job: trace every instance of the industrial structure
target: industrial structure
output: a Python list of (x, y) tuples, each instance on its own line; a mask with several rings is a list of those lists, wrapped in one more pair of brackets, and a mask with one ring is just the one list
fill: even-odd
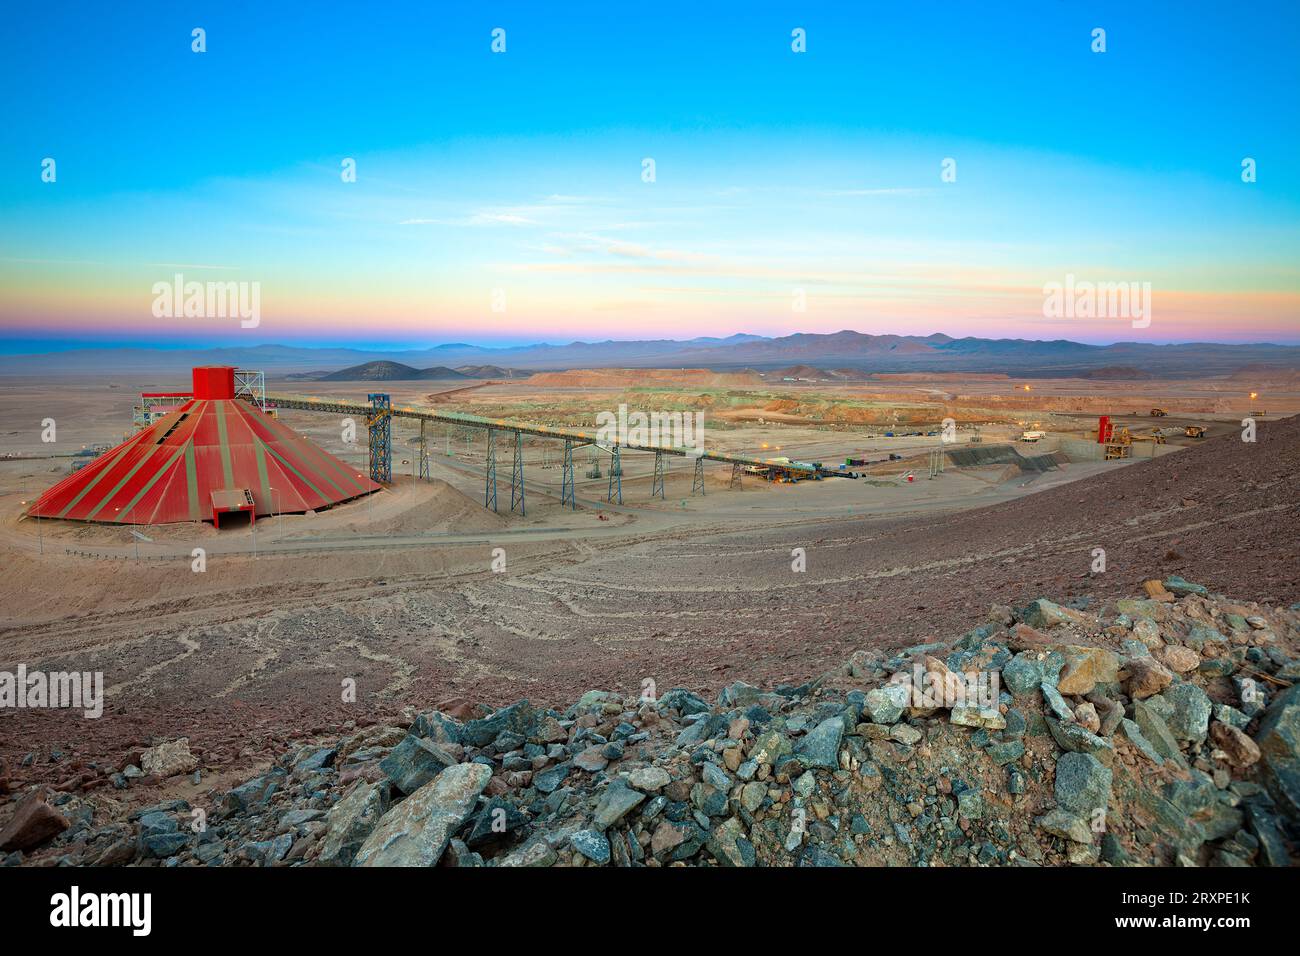
[(704, 494), (704, 462), (711, 461), (732, 464), (731, 487), (738, 486), (742, 468), (778, 482), (821, 477), (823, 471), (817, 463), (732, 455), (676, 446), (625, 443), (599, 444), (594, 437), (581, 431), (525, 422), (490, 418), (452, 411), (392, 405), (389, 394), (369, 394), (369, 405), (336, 400), (268, 394), (266, 400), (267, 407), (331, 413), (365, 420), (370, 444), (371, 479), (378, 482), (391, 481), (391, 420), (398, 417), (422, 423), (416, 459), (423, 463), (427, 456), (427, 423), (438, 423), (484, 434), (486, 442), (484, 485), (484, 507), (499, 511), (497, 488), (497, 435), (503, 433), (508, 437), (511, 461), (510, 484), (510, 510), (525, 514), (523, 440), (525, 435), (563, 442), (561, 493), (561, 504), (576, 509), (573, 449), (591, 445), (592, 456), (587, 473), (588, 477), (602, 477), (596, 454), (602, 453), (610, 456), (606, 502), (622, 505), (622, 454), (627, 451), (655, 454), (652, 494), (663, 499), (666, 457), (694, 459), (693, 494)]
[[(573, 449), (591, 446), (589, 477), (602, 477), (598, 456), (609, 455), (607, 503), (623, 504), (623, 453), (640, 452), (655, 455), (651, 494), (664, 500), (668, 457), (681, 457), (693, 460), (692, 494), (704, 495), (704, 465), (707, 460), (731, 465), (731, 487), (738, 487), (742, 471), (785, 482), (823, 476), (819, 463), (729, 455), (685, 447), (631, 443), (603, 444), (582, 431), (447, 411), (393, 405), (389, 393), (370, 393), (367, 403), (266, 394), (263, 373), (224, 366), (193, 368), (191, 392), (142, 392), (135, 410), (136, 435), (107, 451), (47, 491), (28, 511), (30, 516), (134, 524), (211, 520), (218, 525), (222, 513), (247, 512), (253, 522), (258, 515), (306, 512), (342, 502), (379, 490), (392, 481), (392, 421), (397, 417), (420, 422), (420, 432), (413, 455), (421, 478), (430, 478), (428, 425), (438, 423), (453, 426), (469, 437), (476, 430), (485, 436), (484, 506), (497, 511), (497, 436), (507, 435), (510, 459), (510, 511), (525, 514), (524, 436), (562, 441), (561, 506), (577, 508)], [(292, 409), (354, 417), (365, 422), (368, 439), (368, 478), (279, 422), (277, 409)]]
[[(222, 514), (242, 512), (251, 516), (303, 512), (327, 507), (379, 490), (381, 486), (281, 423), (257, 403), (254, 388), (237, 386), (236, 370), (227, 366), (193, 368), (191, 392), (167, 395), (184, 401), (46, 491), (28, 510), (30, 516), (140, 525), (157, 523), (211, 520), (218, 526)], [(239, 377), (247, 384), (247, 372)]]

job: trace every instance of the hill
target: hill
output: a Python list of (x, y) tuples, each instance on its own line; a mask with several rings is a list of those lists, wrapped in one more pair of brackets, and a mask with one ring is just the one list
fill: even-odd
[(465, 379), (470, 377), (450, 368), (440, 366), (424, 369), (418, 369), (401, 363), (390, 361), (374, 361), (353, 366), (334, 372), (314, 377), (320, 381), (403, 381), (426, 380), (450, 380)]

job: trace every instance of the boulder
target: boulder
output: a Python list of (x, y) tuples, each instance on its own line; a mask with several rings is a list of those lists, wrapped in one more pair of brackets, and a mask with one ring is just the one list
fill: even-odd
[(539, 715), (526, 699), (498, 710), (485, 718), (466, 722), (461, 728), (461, 743), (468, 746), (484, 747), (490, 744), (503, 732), (512, 732), (527, 738), (532, 736)]
[(1200, 656), (1196, 651), (1189, 648), (1176, 645), (1168, 645), (1156, 651), (1156, 656), (1170, 669), (1179, 674), (1189, 673), (1197, 668), (1200, 662)]
[(195, 770), (198, 766), (198, 760), (190, 753), (188, 737), (183, 737), (147, 749), (142, 753), (140, 766), (144, 773), (161, 779)]
[(865, 694), (864, 709), (870, 716), (872, 721), (879, 724), (892, 724), (898, 721), (909, 704), (911, 697), (911, 689), (906, 685), (899, 683), (892, 683), (870, 690)]
[(588, 829), (575, 832), (570, 838), (570, 845), (585, 858), (598, 865), (603, 865), (609, 863), (611, 856), (611, 848), (609, 840), (602, 831), (594, 829)]
[(735, 817), (730, 817), (714, 829), (707, 840), (706, 847), (723, 867), (751, 867), (755, 865), (756, 859), (755, 851), (741, 822)]
[(616, 824), (628, 813), (646, 799), (646, 795), (625, 785), (622, 781), (616, 780), (608, 786), (597, 802), (593, 818), (593, 826), (602, 831)]
[(1167, 726), (1178, 740), (1199, 744), (1206, 739), (1212, 704), (1205, 692), (1198, 686), (1188, 683), (1178, 683), (1166, 690), (1162, 696), (1172, 705), (1172, 712), (1166, 719)]
[(456, 759), (429, 738), (408, 734), (379, 764), (380, 769), (396, 789), (405, 794), (414, 793), (433, 779), (446, 768), (457, 764)]
[(1037, 825), (1050, 834), (1081, 844), (1091, 844), (1093, 835), (1088, 823), (1083, 817), (1058, 808), (1051, 811), (1045, 815), (1036, 819)]
[(1126, 687), (1129, 696), (1134, 699), (1145, 699), (1161, 692), (1172, 683), (1173, 675), (1171, 671), (1152, 657), (1136, 657), (1130, 659), (1126, 666), (1129, 677)]
[(462, 744), (463, 727), (459, 721), (439, 711), (432, 711), (418, 715), (409, 732), (417, 737), (426, 738), (438, 744)]
[(358, 851), (353, 866), (433, 866), (437, 864), (452, 835), (465, 823), (492, 775), (492, 769), (484, 764), (462, 763), (448, 768), (388, 812)]
[(1281, 809), (1295, 820), (1300, 822), (1300, 684), (1296, 684), (1279, 694), (1262, 716), (1254, 739), (1260, 750), (1265, 782)]
[(1117, 655), (1112, 651), (1101, 648), (1072, 645), (1055, 647), (1065, 658), (1065, 665), (1057, 682), (1057, 688), (1063, 694), (1083, 696), (1091, 692), (1098, 683), (1112, 683), (1117, 680), (1119, 663)]
[(1090, 754), (1067, 752), (1057, 760), (1054, 793), (1059, 806), (1089, 819), (1096, 810), (1105, 810), (1109, 803), (1112, 780), (1112, 771)]
[(838, 752), (844, 729), (843, 719), (837, 716), (824, 720), (798, 743), (794, 751), (806, 767), (817, 767), (834, 770), (839, 769)]
[(671, 777), (667, 771), (658, 767), (643, 767), (632, 771), (627, 779), (630, 785), (636, 789), (647, 792), (659, 792), (671, 782)]
[(1042, 629), (1070, 623), (1090, 623), (1087, 615), (1056, 604), (1041, 597), (1019, 611), (1020, 620), (1031, 627)]
[(29, 851), (40, 846), (68, 828), (71, 824), (65, 817), (46, 802), (41, 791), (34, 790), (18, 801), (13, 815), (0, 833), (0, 852)]
[(1226, 754), (1229, 762), (1236, 767), (1244, 768), (1255, 764), (1261, 758), (1261, 751), (1257, 744), (1241, 730), (1234, 726), (1216, 720), (1210, 727), (1210, 735), (1215, 745)]
[(359, 780), (327, 813), (324, 820), (327, 829), (322, 840), (322, 847), (317, 860), (320, 864), (330, 866), (349, 866), (358, 851), (388, 809), (388, 783), (367, 783)]

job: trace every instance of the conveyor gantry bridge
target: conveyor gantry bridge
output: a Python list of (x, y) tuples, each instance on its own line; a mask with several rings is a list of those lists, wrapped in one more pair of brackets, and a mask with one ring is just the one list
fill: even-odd
[(596, 436), (583, 431), (461, 413), (392, 405), (389, 394), (370, 394), (368, 404), (309, 397), (266, 394), (264, 406), (363, 417), (368, 427), (371, 479), (378, 482), (391, 482), (391, 419), (396, 417), (417, 420), (422, 424), (419, 441), (420, 476), (428, 478), (426, 426), (430, 422), (486, 431), (487, 447), (484, 499), (485, 506), (497, 510), (496, 483), (496, 432), (512, 434), (511, 510), (525, 513), (523, 463), (523, 435), (564, 441), (561, 504), (576, 508), (572, 449), (586, 445), (596, 445), (611, 454), (607, 502), (622, 504), (621, 451), (654, 453), (655, 465), (652, 494), (664, 499), (664, 456), (691, 458), (696, 462), (692, 493), (704, 494), (703, 464), (705, 460), (732, 464), (732, 483), (737, 484), (743, 468), (751, 467), (808, 477), (815, 476), (819, 470), (812, 464), (784, 461), (778, 463), (759, 458), (710, 452), (678, 446), (618, 443), (606, 447), (598, 443)]

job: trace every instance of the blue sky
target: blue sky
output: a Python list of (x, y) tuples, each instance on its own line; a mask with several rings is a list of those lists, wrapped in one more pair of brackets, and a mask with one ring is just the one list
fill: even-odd
[[(1149, 280), (1165, 298), (1151, 341), (1209, 338), (1298, 341), (1300, 7), (1293, 3), (1040, 3), (868, 4), (317, 4), (58, 4), (9, 8), (0, 47), (8, 110), (0, 131), (0, 325), (10, 343), (91, 340), (435, 344), (838, 330), (1133, 339), (1130, 329), (1052, 327), (1039, 313), (1037, 288), (1070, 272), (1102, 279)], [(160, 323), (148, 314), (150, 286), (178, 263), (196, 275), (262, 282), (268, 313), (259, 330)], [(792, 287), (808, 289), (809, 311), (792, 315), (788, 302)], [(339, 183), (341, 158), (357, 159), (358, 183)], [(57, 158), (58, 184), (41, 183), (39, 162)], [(1260, 181), (1241, 184), (1240, 161), (1256, 158)], [(958, 182), (939, 183), (939, 162), (956, 158)], [(790, 52), (792, 28), (807, 30), (808, 53)], [(641, 158), (656, 159), (657, 183), (639, 181)], [(505, 314), (486, 307), (496, 288), (511, 294)], [(191, 53), (190, 30), (207, 30), (207, 53)], [(506, 29), (506, 54), (489, 52), (493, 27)], [(1090, 52), (1092, 28), (1106, 29), (1106, 54)]]

